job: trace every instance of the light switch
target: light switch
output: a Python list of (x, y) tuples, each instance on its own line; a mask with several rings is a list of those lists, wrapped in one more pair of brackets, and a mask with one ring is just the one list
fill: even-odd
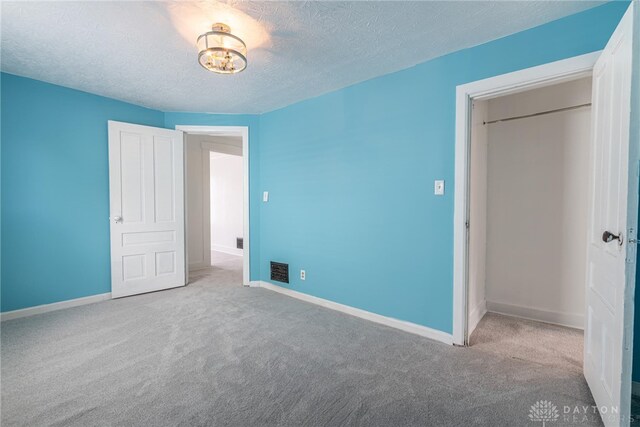
[(264, 191), (263, 194), (263, 202), (268, 202), (269, 197), (269, 193), (268, 191)]
[(444, 195), (445, 189), (445, 184), (444, 180), (435, 180), (434, 185), (434, 194), (437, 195)]

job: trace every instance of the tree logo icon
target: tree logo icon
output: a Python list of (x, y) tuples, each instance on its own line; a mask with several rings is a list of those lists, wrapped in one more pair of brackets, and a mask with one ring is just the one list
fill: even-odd
[(546, 427), (545, 426), (547, 422), (555, 422), (559, 417), (559, 413), (557, 407), (549, 401), (545, 400), (540, 400), (530, 407), (529, 419), (534, 422), (542, 422), (542, 427)]

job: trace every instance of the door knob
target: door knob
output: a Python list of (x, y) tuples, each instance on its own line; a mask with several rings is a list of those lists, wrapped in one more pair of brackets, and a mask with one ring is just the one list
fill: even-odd
[(617, 235), (614, 234), (608, 231), (605, 231), (602, 236), (602, 238), (603, 242), (608, 243), (614, 240), (618, 240), (618, 244), (622, 246), (623, 240), (623, 238), (621, 233)]
[(116, 223), (121, 222), (122, 222), (122, 217), (120, 216), (114, 216), (113, 219)]

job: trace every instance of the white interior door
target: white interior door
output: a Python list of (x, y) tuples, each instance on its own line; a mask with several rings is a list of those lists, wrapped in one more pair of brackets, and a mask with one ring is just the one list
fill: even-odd
[(629, 146), (632, 56), (633, 3), (624, 16), (594, 67), (593, 82), (592, 109), (591, 184), (590, 189), (585, 339), (584, 356), (584, 373), (597, 405), (608, 409), (601, 413), (605, 426), (629, 423), (623, 412), (627, 407), (630, 396), (630, 366), (624, 359), (631, 360), (622, 353), (630, 349), (628, 341), (633, 337), (625, 329), (625, 304), (633, 303), (633, 278), (625, 274), (627, 255), (632, 261), (635, 254), (634, 245), (628, 245), (628, 230), (635, 221), (628, 217), (627, 206), (628, 190), (637, 191), (637, 184), (629, 184)]
[(109, 156), (112, 298), (120, 297), (186, 285), (185, 263), (183, 144), (183, 133), (179, 131), (109, 121)]

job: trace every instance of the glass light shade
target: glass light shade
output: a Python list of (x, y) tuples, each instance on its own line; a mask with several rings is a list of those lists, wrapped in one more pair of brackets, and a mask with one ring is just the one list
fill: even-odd
[(206, 69), (217, 73), (228, 74), (238, 73), (246, 68), (247, 64), (246, 54), (247, 50), (245, 43), (238, 37), (230, 33), (229, 27), (224, 24), (213, 24), (212, 30), (199, 36), (197, 41), (197, 45), (199, 52), (198, 58), (200, 65)]

